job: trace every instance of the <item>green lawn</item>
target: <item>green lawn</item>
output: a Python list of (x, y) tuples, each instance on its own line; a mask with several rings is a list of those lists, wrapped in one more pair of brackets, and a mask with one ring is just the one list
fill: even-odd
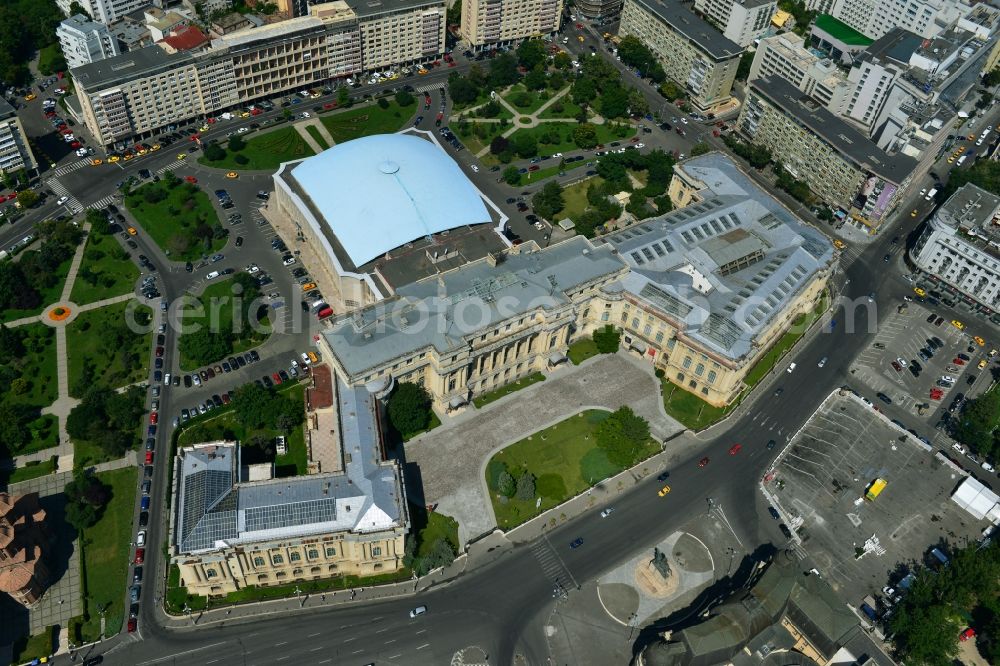
[(545, 376), (539, 372), (535, 372), (516, 381), (494, 390), (483, 394), (473, 399), (474, 405), (479, 408), (526, 387), (545, 380)]
[[(581, 107), (571, 101), (571, 96), (568, 94), (562, 96), (559, 100), (544, 110), (539, 116), (540, 119), (576, 118), (580, 112)], [(561, 106), (561, 111), (554, 108)]]
[(588, 359), (599, 354), (596, 344), (592, 338), (588, 337), (576, 341), (569, 346), (567, 354), (568, 358), (574, 365), (578, 365)]
[(0, 362), (13, 368), (15, 376), (26, 380), (28, 389), (21, 393), (16, 393), (7, 386), (2, 398), (5, 402), (27, 405), (40, 408), (50, 405), (58, 396), (58, 384), (56, 364), (56, 338), (54, 329), (42, 323), (32, 323), (16, 329), (27, 334), (24, 340), (25, 355), (19, 359), (3, 358)]
[(82, 262), (72, 289), (70, 300), (81, 305), (128, 293), (133, 289), (135, 281), (139, 276), (139, 270), (128, 254), (112, 236), (92, 232), (88, 239)]
[[(502, 126), (498, 123), (487, 123), (465, 122), (460, 121), (449, 126), (472, 156), (481, 150), (488, 147), (495, 136), (500, 135), (510, 129), (510, 125)], [(481, 160), (484, 164), (493, 164), (498, 163), (496, 157), (487, 153)]]
[[(106, 507), (99, 521), (93, 526), (83, 531), (81, 541), (81, 594), (84, 605), (84, 621), (80, 627), (81, 639), (86, 642), (97, 640), (100, 636), (101, 617), (99, 611), (105, 608), (106, 636), (116, 635), (121, 630), (125, 614), (125, 588), (131, 551), (129, 544), (132, 540), (134, 502), (137, 484), (137, 468), (129, 467), (97, 474), (101, 481), (112, 488), (112, 499)], [(153, 520), (159, 520), (155, 507), (152, 512)]]
[[(196, 185), (185, 183), (169, 188), (164, 180), (153, 183), (147, 183), (130, 194), (125, 201), (126, 206), (135, 217), (145, 233), (149, 235), (169, 257), (177, 261), (192, 261), (209, 256), (223, 247), (227, 241), (225, 236), (215, 238), (214, 231), (220, 226), (218, 217), (206, 193)], [(151, 203), (145, 198), (146, 191), (159, 190), (168, 194), (164, 200)]]
[(69, 388), (72, 395), (79, 398), (89, 385), (116, 389), (142, 380), (148, 376), (149, 354), (152, 332), (137, 333), (130, 329), (128, 319), (135, 319), (128, 314), (131, 307), (138, 317), (153, 315), (146, 305), (135, 305), (134, 301), (127, 301), (81, 313), (67, 328)]
[[(193, 333), (195, 327), (206, 327), (214, 331), (233, 331), (234, 337), (231, 351), (210, 362), (220, 362), (229, 355), (243, 352), (259, 345), (269, 337), (271, 330), (262, 320), (259, 331), (255, 331), (244, 321), (240, 332), (234, 329), (233, 315), (238, 306), (234, 302), (233, 285), (235, 284), (230, 277), (210, 284), (197, 299), (203, 307), (200, 314), (192, 310), (184, 309), (184, 328)], [(186, 372), (203, 367), (197, 361), (188, 357), (181, 347), (180, 354), (180, 368)]]
[[(538, 154), (542, 156), (554, 154), (558, 152), (563, 153), (579, 149), (572, 138), (572, 132), (576, 123), (542, 123), (535, 127), (520, 129), (509, 137), (513, 142), (518, 134), (525, 133), (533, 133), (537, 138), (554, 128), (560, 132), (561, 140), (556, 143), (548, 144), (538, 143)], [(635, 134), (635, 128), (624, 125), (620, 126), (620, 131), (614, 131), (606, 125), (596, 125), (596, 130), (598, 143), (605, 144), (629, 138)]]
[[(601, 410), (587, 410), (508, 446), (493, 456), (487, 465), (486, 478), (498, 526), (503, 529), (510, 529), (552, 508), (622, 470), (611, 462), (603, 450), (597, 447), (595, 433), (597, 425), (609, 416), (609, 412)], [(536, 498), (529, 500), (509, 499), (501, 502), (497, 487), (497, 481), (505, 467), (516, 479), (524, 470), (532, 473), (536, 479)], [(635, 462), (655, 454), (660, 447), (651, 440), (637, 455)], [(540, 505), (536, 507), (537, 497), (541, 497)]]
[(19, 309), (6, 309), (0, 315), (0, 321), (5, 322), (13, 321), (21, 318), (39, 315), (43, 310), (60, 299), (69, 269), (72, 262), (72, 257), (65, 261), (54, 271), (55, 279), (52, 286), (38, 288), (41, 299), (41, 307), (23, 310)]
[[(531, 115), (551, 98), (555, 94), (547, 89), (539, 91), (528, 91), (522, 84), (516, 84), (500, 96), (521, 115)], [(522, 106), (514, 103), (514, 98), (523, 97), (528, 103)]]
[[(557, 175), (561, 171), (567, 173), (586, 165), (586, 161), (578, 161), (571, 164), (567, 164), (564, 168), (560, 168), (557, 161), (555, 166), (544, 168), (534, 172), (529, 172), (522, 175), (522, 186)], [(560, 214), (556, 217), (560, 219), (564, 216)]]
[(46, 460), (30, 462), (12, 471), (7, 478), (7, 483), (11, 484), (37, 478), (43, 476), (56, 472), (56, 464), (55, 459), (51, 458)]
[(373, 104), (321, 116), (321, 120), (335, 142), (340, 143), (357, 138), (376, 134), (395, 133), (415, 115), (416, 105), (409, 107), (400, 107), (393, 99), (387, 108), (383, 109), (376, 104)]
[(416, 437), (425, 433), (441, 425), (440, 418), (431, 409), (430, 420), (427, 427), (421, 430), (407, 434), (401, 438), (404, 442), (409, 441)]
[(598, 176), (594, 176), (578, 183), (565, 187), (563, 191), (563, 195), (565, 206), (563, 210), (560, 214), (560, 218), (567, 217), (574, 219), (586, 211), (589, 206), (587, 198), (587, 191), (591, 185), (599, 186), (603, 184), (603, 179)]
[[(411, 506), (410, 510), (413, 521), (413, 528), (417, 533), (417, 542), (416, 557), (424, 557), (430, 553), (436, 541), (442, 538), (449, 542), (455, 551), (459, 550), (458, 530), (458, 524), (456, 520), (444, 514), (433, 512), (423, 512)], [(420, 525), (416, 524), (420, 518)]]
[[(246, 139), (243, 150), (236, 152), (229, 151), (226, 143), (219, 143), (226, 151), (224, 158), (218, 161), (208, 161), (203, 153), (197, 160), (201, 164), (216, 168), (234, 170), (275, 170), (281, 163), (313, 156), (314, 152), (294, 127), (291, 126), (258, 134)], [(247, 160), (241, 164), (238, 155)]]
[(30, 662), (34, 659), (40, 659), (52, 655), (56, 646), (54, 627), (48, 627), (38, 635), (24, 636), (14, 641), (12, 648), (13, 652), (12, 663), (18, 664)]
[[(234, 439), (244, 441), (255, 435), (274, 438), (283, 433), (270, 428), (248, 431), (236, 419), (233, 407), (224, 407), (200, 416), (185, 424), (177, 439), (177, 447), (190, 446), (194, 444), (221, 439)], [(305, 423), (300, 423), (287, 436), (288, 453), (282, 456), (277, 456), (275, 462), (275, 474), (280, 477), (303, 475), (307, 472), (307, 453), (304, 432)], [(277, 391), (300, 402), (304, 400), (305, 383), (284, 384)]]
[(317, 127), (313, 125), (306, 126), (306, 131), (310, 136), (324, 151), (330, 147), (325, 139), (322, 135)]
[(702, 400), (697, 396), (666, 380), (661, 380), (661, 392), (663, 396), (665, 411), (687, 428), (695, 431), (703, 429), (722, 419), (735, 405), (728, 408), (715, 407)]

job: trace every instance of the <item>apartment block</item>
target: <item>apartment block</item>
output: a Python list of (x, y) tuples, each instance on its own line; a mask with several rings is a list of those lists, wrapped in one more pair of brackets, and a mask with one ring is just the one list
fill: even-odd
[(93, 21), (81, 14), (76, 14), (61, 22), (57, 28), (56, 34), (60, 44), (61, 50), (69, 68), (77, 67), (117, 55), (120, 51), (116, 40), (109, 31), (106, 25)]
[(838, 19), (870, 38), (878, 39), (894, 28), (901, 28), (917, 34), (924, 38), (933, 37), (972, 11), (972, 5), (959, 0), (834, 0), (829, 13)]
[(461, 0), (462, 6), (460, 29), (461, 36), (475, 49), (488, 48), (498, 44), (508, 44), (529, 37), (554, 33), (559, 30), (563, 6), (563, 0)]
[(880, 149), (867, 137), (786, 81), (775, 77), (764, 77), (749, 83), (745, 102), (737, 123), (738, 131), (752, 142), (768, 148), (772, 154), (794, 177), (804, 180), (815, 194), (836, 210), (842, 209), (854, 224), (873, 233), (895, 210), (917, 166), (916, 160), (903, 155), (891, 155)]
[(995, 311), (1000, 309), (1000, 208), (1000, 197), (968, 182), (958, 189), (934, 214), (910, 253), (911, 258), (918, 268), (959, 292), (965, 299)]
[(173, 486), (175, 512), (171, 519), (171, 561), (180, 569), (180, 584), (191, 593), (213, 597), (251, 586), (265, 587), (340, 576), (370, 576), (395, 572), (403, 566), (404, 542), (410, 523), (399, 464), (386, 458), (379, 398), (363, 386), (352, 387), (333, 379), (327, 366), (316, 366), (320, 372), (309, 389), (308, 452), (310, 467), (306, 475), (275, 478), (273, 463), (242, 465), (239, 445), (234, 442), (208, 442), (179, 449), (174, 467), (177, 477)]
[(844, 113), (854, 86), (830, 58), (821, 58), (815, 53), (803, 47), (801, 38), (793, 33), (783, 33), (762, 39), (758, 45), (748, 78), (749, 82), (764, 77), (777, 77), (789, 82), (801, 91), (817, 100), (832, 113), (839, 114)]
[(574, 5), (577, 12), (588, 18), (596, 19), (605, 18), (611, 18), (619, 15), (623, 4), (622, 0), (575, 0)]
[(850, 26), (828, 14), (823, 13), (817, 16), (810, 31), (809, 40), (809, 47), (825, 54), (835, 61), (849, 65), (854, 61), (855, 57), (872, 44), (874, 40), (862, 34)]
[[(107, 25), (136, 10), (151, 5), (150, 0), (78, 0), (79, 3), (93, 20)], [(56, 0), (57, 6), (67, 17), (71, 16), (73, 0)]]
[(312, 5), (309, 16), (232, 32), (212, 41), (208, 49), (178, 52), (155, 45), (70, 70), (76, 85), (85, 123), (104, 146), (151, 134), (172, 123), (217, 112), (354, 74), (434, 59), (445, 49), (445, 5), (443, 0), (358, 2), (342, 1)]
[(4, 99), (0, 97), (0, 174), (24, 169), (29, 172), (35, 169), (37, 164), (34, 158), (29, 144), (27, 135), (14, 108)]
[(656, 56), (668, 76), (688, 91), (692, 105), (702, 113), (714, 113), (734, 104), (731, 92), (743, 48), (723, 35), (710, 24), (697, 16), (677, 0), (625, 0), (619, 30), (620, 36), (632, 35), (640, 39)]
[(694, 5), (695, 9), (705, 15), (707, 19), (721, 30), (724, 36), (742, 47), (749, 46), (766, 31), (777, 8), (777, 0), (695, 0)]

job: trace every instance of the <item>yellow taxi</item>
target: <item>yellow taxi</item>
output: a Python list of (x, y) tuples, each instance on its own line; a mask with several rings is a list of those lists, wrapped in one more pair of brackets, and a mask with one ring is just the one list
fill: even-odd
[(428, 70), (424, 68), (421, 68), (416, 72), (420, 75), (426, 75), (428, 72)]
[(230, 179), (234, 179), (238, 178), (239, 174), (237, 172), (231, 171), (226, 174), (226, 177)]
[(157, 151), (161, 149), (161, 145), (157, 143), (158, 144), (153, 144), (151, 147), (151, 151)]
[(93, 166), (97, 166), (103, 164), (102, 160), (98, 158), (95, 158), (91, 160), (91, 165)]
[(952, 163), (955, 161), (955, 157), (956, 156), (952, 155), (947, 158), (947, 163), (951, 164)]
[(978, 336), (974, 336), (973, 339), (976, 343), (977, 345), (982, 346), (980, 347), (985, 346), (985, 341), (982, 337)]
[(922, 297), (926, 296), (926, 292), (923, 288), (919, 287), (914, 287), (913, 290), (918, 296)]
[(956, 154), (960, 155), (965, 152), (966, 148), (965, 146), (961, 146), (957, 149)]
[(131, 226), (127, 227), (127, 231), (130, 235), (134, 236), (137, 235), (137, 231), (135, 227)]
[(913, 211), (912, 209), (911, 215), (910, 213), (911, 218), (915, 218), (917, 215), (919, 210), (915, 209)]
[(841, 250), (845, 248), (846, 244), (841, 240), (839, 238), (835, 238), (834, 240), (833, 238), (833, 244), (836, 248)]
[(966, 137), (968, 141), (974, 141), (976, 140), (976, 136), (975, 134), (971, 134)]
[(964, 323), (958, 320), (952, 320), (951, 323), (953, 326), (962, 331), (965, 327)]
[(309, 357), (310, 363), (316, 363), (320, 360), (319, 359), (318, 355), (314, 352), (310, 350), (307, 354), (308, 359)]
[(246, 118), (251, 116), (250, 112), (246, 111), (242, 112), (240, 114), (241, 119), (242, 118)]
[(979, 361), (978, 366), (977, 364), (978, 369), (982, 369), (986, 367), (987, 365), (987, 359), (983, 359)]
[(134, 158), (134, 157), (135, 156), (130, 153), (126, 153), (123, 157), (123, 161), (128, 161)]
[(661, 497), (665, 497), (666, 495), (670, 493), (671, 489), (669, 485), (665, 485), (658, 491), (658, 495)]
[(137, 155), (141, 156), (147, 154), (148, 151), (144, 148), (141, 148), (137, 151)]
[(181, 153), (177, 154), (177, 159), (179, 160), (183, 160), (186, 158), (186, 154), (184, 153)]
[(120, 157), (117, 155), (112, 155), (106, 160), (110, 163), (115, 163), (119, 161)]
[(583, 43), (585, 40), (583, 36), (578, 36), (577, 38), (580, 43)]
[(32, 101), (36, 99), (36, 95), (34, 93), (30, 93), (25, 96), (25, 101), (29, 101), (28, 102)]
[(209, 130), (210, 129), (208, 125), (207, 124), (200, 127), (199, 127), (198, 131), (201, 132), (205, 132)]
[(307, 292), (311, 290), (316, 288), (316, 283), (310, 282), (309, 283), (303, 284), (302, 287), (302, 291)]

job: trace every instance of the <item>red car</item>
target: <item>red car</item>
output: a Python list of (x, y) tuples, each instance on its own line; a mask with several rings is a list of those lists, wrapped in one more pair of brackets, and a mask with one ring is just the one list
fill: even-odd
[(704, 457), (699, 461), (698, 466), (700, 467), (704, 467), (708, 465), (710, 461), (709, 457)]
[(150, 424), (154, 425), (158, 423), (158, 412), (154, 411), (150, 413)]
[(145, 464), (149, 465), (153, 463), (153, 451), (146, 451), (145, 454)]
[(960, 358), (957, 358), (957, 357), (952, 360), (952, 364), (961, 366), (965, 364), (965, 361)]
[(135, 550), (135, 554), (133, 562), (135, 564), (143, 564), (144, 560), (144, 556), (145, 550), (144, 548), (138, 548)]
[(161, 346), (157, 346), (155, 352), (156, 357), (162, 357), (164, 354), (164, 348)]
[(206, 119), (206, 123), (211, 124), (213, 124), (217, 122), (215, 117), (210, 117)]
[(260, 114), (262, 113), (261, 109), (254, 107), (256, 108), (251, 109), (250, 114), (251, 112), (251, 116), (255, 116)]
[(279, 374), (276, 372), (272, 374), (272, 379), (275, 385), (279, 385), (283, 382), (282, 381)]
[(891, 361), (891, 365), (895, 371), (900, 372), (902, 371), (902, 366), (901, 368), (900, 364), (895, 361)]
[(529, 172), (532, 172), (537, 171), (541, 168), (537, 165), (531, 165), (528, 169)]
[(196, 184), (198, 181), (196, 177), (192, 176), (185, 176), (185, 181), (192, 184)]
[(976, 632), (973, 628), (969, 627), (962, 632), (959, 637), (959, 640), (963, 642), (967, 641), (968, 639), (976, 636)]
[(729, 450), (729, 454), (734, 456), (738, 454), (741, 450), (742, 449), (742, 445), (738, 443), (732, 446)]
[(201, 138), (199, 133), (192, 134), (189, 138), (190, 141), (197, 141)]
[(134, 633), (137, 629), (137, 618), (129, 618), (127, 626), (128, 633)]
[(639, 141), (639, 137), (633, 137), (630, 141), (633, 143), (637, 143)]
[(576, 29), (581, 30), (582, 30), (584, 26), (580, 23), (576, 23), (575, 25)]
[(333, 109), (337, 107), (336, 103), (330, 102), (332, 103), (327, 103), (323, 105), (323, 109), (328, 110), (329, 110)]

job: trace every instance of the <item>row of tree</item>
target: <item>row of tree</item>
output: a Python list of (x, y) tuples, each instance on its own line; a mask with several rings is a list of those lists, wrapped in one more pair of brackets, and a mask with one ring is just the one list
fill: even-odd
[(971, 398), (964, 404), (960, 413), (951, 423), (951, 436), (984, 458), (995, 460), (1000, 456), (1000, 433), (996, 430), (1000, 422), (1000, 387), (995, 387), (975, 398)]
[(57, 43), (55, 32), (59, 23), (65, 19), (54, 0), (6, 0), (0, 4), (0, 80), (9, 84), (20, 85), (27, 84), (32, 79), (28, 65), (35, 57), (37, 51), (43, 47)]
[[(207, 315), (198, 330), (183, 334), (179, 341), (179, 349), (185, 357), (200, 366), (219, 362), (234, 352), (237, 344), (262, 340), (266, 334), (255, 324), (266, 321), (268, 307), (261, 302), (261, 291), (255, 279), (247, 273), (241, 272), (234, 275), (230, 282), (233, 298), (230, 303), (221, 303), (218, 310), (212, 303), (202, 303)], [(212, 320), (216, 312), (219, 316), (217, 320)]]
[(24, 251), (17, 262), (9, 261), (0, 262), (0, 310), (15, 309), (33, 309), (43, 305), (41, 291), (52, 287), (61, 279), (60, 266), (71, 258), (82, 237), (80, 229), (65, 220), (41, 222), (36, 227), (35, 232), (42, 243), (37, 250)]
[(976, 647), (989, 663), (1000, 664), (1000, 546), (994, 541), (981, 545), (975, 542), (964, 548), (952, 550), (949, 564), (931, 569), (917, 566), (915, 579), (897, 605), (888, 623), (896, 655), (901, 663), (934, 665), (955, 663), (958, 653), (959, 634), (970, 624), (976, 631)]
[(66, 420), (66, 432), (74, 440), (86, 441), (98, 447), (110, 458), (119, 458), (137, 444), (136, 428), (144, 412), (145, 392), (139, 386), (134, 386), (120, 393), (112, 389), (92, 387), (83, 396), (82, 400), (70, 413)]

